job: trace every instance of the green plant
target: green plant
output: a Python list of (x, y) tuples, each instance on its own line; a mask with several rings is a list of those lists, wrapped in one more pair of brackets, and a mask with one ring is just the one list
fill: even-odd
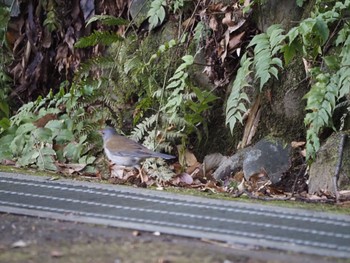
[(237, 121), (239, 121), (242, 125), (243, 121), (243, 116), (247, 111), (245, 104), (245, 102), (250, 102), (248, 97), (244, 90), (245, 87), (249, 87), (251, 86), (247, 80), (247, 78), (252, 71), (250, 70), (252, 63), (252, 58), (247, 58), (247, 53), (245, 53), (242, 58), (240, 64), (241, 65), (237, 72), (235, 80), (233, 83), (231, 92), (228, 98), (226, 108), (226, 125), (228, 125), (232, 133)]
[(153, 29), (164, 21), (166, 14), (165, 9), (166, 1), (164, 0), (153, 0), (151, 3), (151, 5), (147, 15), (150, 26), (149, 25), (149, 30), (151, 30)]
[(18, 166), (30, 166), (45, 170), (57, 171), (67, 163), (72, 164), (79, 164), (79, 170), (90, 171), (95, 171), (91, 165), (95, 159), (94, 155), (98, 150), (98, 143), (90, 143), (93, 141), (99, 141), (97, 133), (95, 132), (98, 127), (98, 123), (102, 118), (102, 114), (99, 110), (89, 103), (89, 97), (93, 97), (94, 90), (87, 85), (77, 86), (73, 85), (70, 89), (70, 91), (66, 93), (63, 85), (57, 94), (50, 93), (47, 97), (43, 98), (39, 97), (36, 101), (23, 105), (16, 114), (10, 119), (12, 127), (6, 130), (6, 135), (0, 139), (2, 143), (6, 144), (8, 147), (1, 149), (0, 154), (1, 159), (16, 157)]
[[(242, 123), (242, 115), (248, 110), (244, 103), (248, 101), (244, 88), (254, 84), (254, 81), (247, 81), (251, 74), (255, 74), (255, 80), (259, 80), (260, 92), (272, 75), (277, 79), (278, 68), (282, 68), (282, 62), (277, 55), (283, 54), (285, 63), (289, 63), (297, 54), (312, 65), (306, 69), (309, 73), (311, 85), (310, 91), (303, 97), (307, 100), (306, 113), (304, 120), (307, 129), (306, 140), (307, 160), (312, 161), (320, 146), (319, 133), (326, 127), (333, 127), (333, 112), (342, 99), (350, 95), (350, 29), (349, 24), (345, 18), (350, 7), (350, 1), (337, 1), (333, 0), (326, 3), (322, 1), (316, 1), (311, 17), (304, 19), (298, 26), (291, 29), (286, 35), (282, 34), (283, 30), (277, 25), (272, 26), (264, 33), (254, 37), (248, 47), (254, 46), (253, 62), (244, 55), (241, 60), (241, 66), (237, 73), (227, 104), (226, 113), (226, 121), (232, 132), (237, 120)], [(304, 1), (297, 1), (298, 5), (302, 5)], [(331, 27), (335, 32), (330, 33)]]
[(11, 80), (9, 76), (7, 75), (6, 70), (6, 66), (9, 60), (9, 56), (7, 51), (6, 40), (6, 34), (8, 22), (10, 17), (9, 12), (9, 8), (4, 6), (0, 5), (0, 61), (0, 130), (8, 128), (9, 124), (9, 120), (10, 112), (7, 96), (10, 90), (9, 84)]
[(283, 46), (282, 45), (285, 37), (282, 33), (283, 31), (280, 27), (280, 25), (272, 25), (267, 29), (266, 33), (262, 33), (254, 37), (248, 46), (249, 47), (254, 46), (254, 54), (253, 58), (248, 58), (247, 52), (242, 56), (241, 65), (238, 71), (229, 96), (226, 107), (226, 123), (232, 132), (238, 120), (241, 124), (243, 120), (243, 116), (247, 111), (247, 107), (245, 106), (245, 102), (249, 102), (248, 96), (243, 89), (252, 85), (254, 81), (247, 81), (251, 74), (254, 74), (255, 80), (259, 83), (259, 87), (258, 91), (261, 92), (264, 86), (271, 77), (271, 75), (278, 79), (278, 69), (276, 66), (283, 68), (281, 59), (277, 56)]
[[(301, 22), (299, 26), (291, 29), (287, 36), (288, 44), (284, 49), (285, 58), (287, 62), (291, 60), (297, 51), (301, 51), (307, 60), (312, 61), (310, 71), (311, 88), (304, 98), (307, 99), (306, 113), (304, 121), (307, 128), (307, 133), (306, 138), (307, 160), (313, 160), (320, 146), (319, 135), (323, 128), (328, 127), (333, 127), (333, 113), (338, 101), (350, 93), (350, 35), (349, 24), (343, 21), (344, 14), (350, 7), (350, 0), (341, 2), (337, 1), (331, 1), (326, 6), (319, 0), (315, 6), (315, 11), (310, 18), (308, 18)], [(340, 30), (334, 32), (335, 38), (330, 36), (330, 29), (334, 24), (338, 24)], [(330, 55), (325, 52), (331, 48), (334, 54)]]
[[(95, 31), (91, 34), (88, 36), (80, 38), (75, 44), (75, 47), (80, 48), (90, 47), (95, 45), (100, 44), (108, 46), (116, 42), (122, 41), (124, 38), (118, 34), (112, 31), (106, 30), (104, 31)], [(112, 16), (106, 15), (95, 15), (88, 20), (86, 26), (94, 22), (99, 21), (103, 24), (108, 26), (112, 26), (127, 25), (129, 22), (126, 20), (121, 18), (117, 18)]]

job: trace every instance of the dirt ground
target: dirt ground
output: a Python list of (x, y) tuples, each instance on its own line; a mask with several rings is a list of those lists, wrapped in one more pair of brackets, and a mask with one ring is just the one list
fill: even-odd
[(208, 262), (229, 263), (233, 262), (244, 263), (260, 263), (269, 262), (273, 263), (292, 262), (304, 263), (311, 262), (344, 262), (321, 257), (275, 251), (252, 247), (233, 245), (206, 240), (191, 239), (156, 233), (136, 232), (132, 230), (121, 229), (70, 222), (66, 222), (16, 215), (0, 214), (0, 262), (41, 262), (63, 262), (67, 263), (88, 262), (134, 263), (153, 262), (157, 263), (176, 262)]

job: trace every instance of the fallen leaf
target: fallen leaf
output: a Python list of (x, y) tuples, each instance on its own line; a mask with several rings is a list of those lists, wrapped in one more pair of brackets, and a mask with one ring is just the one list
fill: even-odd
[(237, 30), (242, 26), (243, 26), (246, 21), (245, 19), (241, 19), (239, 22), (232, 26), (229, 26), (228, 30), (230, 34), (231, 33)]
[(142, 234), (140, 232), (135, 230), (135, 231), (132, 232), (132, 235), (135, 236), (139, 236)]
[(55, 258), (62, 257), (64, 255), (62, 251), (56, 250), (52, 250), (50, 254), (52, 258), (53, 257)]
[(186, 28), (187, 28), (193, 25), (195, 21), (195, 19), (193, 18), (189, 18), (185, 20), (182, 24), (183, 27)]
[(293, 148), (297, 148), (305, 145), (307, 143), (303, 141), (298, 142), (294, 141), (291, 142), (291, 147)]
[(209, 26), (213, 31), (217, 31), (218, 29), (218, 23), (215, 17), (211, 17), (210, 21), (209, 22)]
[(45, 126), (49, 121), (57, 119), (57, 115), (55, 114), (50, 113), (48, 114), (47, 114), (37, 120), (33, 123), (36, 127), (41, 128), (45, 127)]
[(241, 42), (241, 38), (244, 36), (245, 32), (243, 32), (231, 38), (229, 41), (228, 47), (230, 50), (234, 48)]
[(182, 183), (189, 184), (189, 185), (193, 183), (193, 178), (187, 173), (183, 173), (179, 175), (180, 182)]
[(234, 25), (234, 24), (232, 20), (232, 16), (231, 12), (227, 12), (226, 14), (225, 12), (225, 16), (222, 21), (222, 24), (227, 25), (229, 27)]
[(15, 242), (10, 246), (13, 248), (23, 248), (28, 246), (29, 244), (29, 243), (22, 240), (19, 240)]

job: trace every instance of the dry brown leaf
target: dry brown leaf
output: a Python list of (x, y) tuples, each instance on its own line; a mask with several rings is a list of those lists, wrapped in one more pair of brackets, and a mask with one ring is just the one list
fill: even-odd
[(189, 184), (189, 185), (193, 183), (193, 179), (192, 176), (187, 173), (183, 173), (178, 176), (180, 180), (179, 181), (179, 182), (187, 184)]
[(186, 150), (185, 153), (185, 158), (186, 164), (188, 167), (196, 165), (198, 163), (197, 159), (193, 153), (188, 150)]
[(207, 182), (204, 186), (203, 191), (207, 191), (208, 190), (214, 193), (220, 192), (221, 193), (227, 192), (223, 189), (223, 188), (216, 185), (215, 182), (211, 181)]
[(230, 35), (229, 30), (226, 30), (225, 35), (224, 33), (224, 38), (221, 40), (220, 45), (223, 49), (223, 52), (220, 57), (221, 57), (221, 60), (223, 63), (227, 55), (228, 50), (227, 49), (230, 38)]
[(59, 250), (52, 250), (50, 254), (52, 258), (53, 257), (56, 258), (61, 257), (65, 254), (61, 251)]
[(197, 171), (198, 174), (198, 170), (200, 170), (199, 168), (201, 167), (201, 163), (197, 162), (195, 164), (191, 166), (186, 169), (186, 173), (191, 174), (191, 175)]
[(237, 30), (242, 26), (243, 26), (246, 21), (245, 19), (241, 19), (239, 22), (231, 26), (230, 25), (228, 29), (230, 33), (231, 33)]
[(234, 181), (238, 182), (242, 182), (240, 181), (245, 180), (243, 171), (240, 171), (236, 173), (235, 174), (233, 177)]
[(245, 32), (243, 32), (233, 37), (229, 40), (228, 46), (229, 50), (233, 49), (234, 48), (240, 43), (241, 43), (241, 39), (245, 34)]
[(67, 174), (72, 175), (73, 173), (80, 172), (86, 167), (86, 164), (76, 164), (72, 163), (68, 164), (62, 163), (58, 163), (57, 166), (60, 171), (61, 172)]
[(298, 142), (294, 141), (291, 142), (291, 147), (293, 148), (297, 148), (305, 145), (307, 143), (303, 141)]
[(214, 16), (212, 17), (211, 18), (209, 22), (209, 26), (213, 31), (217, 31), (218, 29), (218, 23), (215, 17)]
[(45, 127), (45, 126), (49, 121), (57, 119), (57, 115), (52, 113), (48, 113), (50, 114), (47, 114), (37, 120), (33, 123), (36, 127), (41, 128)]
[(1, 162), (1, 164), (6, 165), (14, 165), (17, 163), (15, 161), (7, 159), (3, 159)]
[(227, 27), (234, 26), (234, 22), (232, 20), (232, 16), (231, 12), (227, 12), (226, 14), (225, 12), (225, 16), (222, 21), (222, 24), (229, 26)]
[(186, 19), (182, 24), (182, 25), (184, 28), (188, 28), (194, 24), (195, 20), (196, 19), (189, 17), (191, 18)]

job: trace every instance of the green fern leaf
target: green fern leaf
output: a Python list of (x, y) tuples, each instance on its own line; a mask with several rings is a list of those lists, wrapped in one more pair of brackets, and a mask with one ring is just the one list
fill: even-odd
[(241, 124), (243, 120), (242, 114), (246, 113), (247, 109), (244, 102), (249, 102), (249, 99), (247, 95), (243, 90), (245, 87), (249, 87), (250, 85), (246, 80), (251, 72), (250, 68), (253, 62), (251, 58), (247, 58), (247, 53), (245, 53), (242, 58), (240, 64), (241, 62), (241, 67), (238, 69), (236, 77), (232, 87), (232, 89), (227, 101), (226, 110), (226, 124), (230, 128), (231, 134), (238, 120)]
[(122, 41), (125, 39), (124, 38), (114, 32), (110, 32), (106, 31), (102, 32), (98, 31), (94, 31), (90, 36), (84, 37), (80, 39), (75, 43), (75, 47), (80, 48), (84, 48), (94, 46), (98, 44), (102, 44), (108, 46), (116, 42)]
[(94, 16), (90, 18), (86, 24), (86, 27), (90, 24), (94, 22), (99, 21), (103, 24), (110, 26), (113, 26), (126, 25), (130, 22), (126, 20), (119, 17), (116, 17), (108, 15), (94, 15)]

